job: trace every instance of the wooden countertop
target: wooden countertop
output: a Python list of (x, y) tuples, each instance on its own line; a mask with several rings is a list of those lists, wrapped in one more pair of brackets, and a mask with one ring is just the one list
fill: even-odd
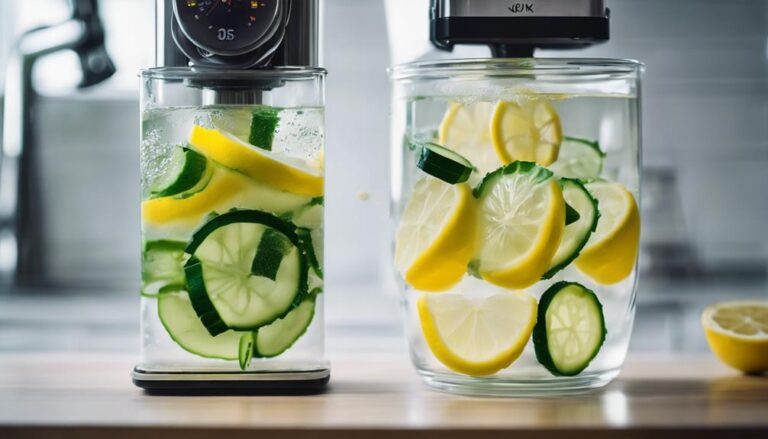
[(423, 385), (404, 356), (332, 358), (332, 380), (328, 393), (313, 396), (201, 397), (147, 396), (132, 385), (128, 376), (135, 358), (120, 356), (0, 353), (0, 438), (43, 438), (90, 437), (186, 439), (226, 437), (220, 434), (252, 433), (253, 437), (299, 438), (351, 438), (416, 437), (455, 438), (512, 437), (516, 431), (528, 439), (555, 437), (559, 439), (619, 437), (640, 438), (768, 437), (768, 377), (742, 376), (718, 364), (712, 357), (630, 357), (621, 376), (604, 390), (584, 396), (534, 399), (473, 398), (434, 392)]

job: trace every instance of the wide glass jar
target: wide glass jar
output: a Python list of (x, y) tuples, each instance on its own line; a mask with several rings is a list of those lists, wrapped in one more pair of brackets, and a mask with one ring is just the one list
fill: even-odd
[(618, 375), (627, 352), (634, 315), (639, 234), (640, 102), (641, 64), (635, 61), (578, 59), (497, 59), (424, 62), (401, 65), (391, 71), (394, 82), (392, 117), (392, 202), (394, 265), (400, 283), (412, 363), (428, 383), (441, 389), (474, 394), (519, 395), (578, 391), (603, 386)]
[(251, 71), (229, 71), (183, 68), (161, 68), (142, 71), (141, 128), (142, 358), (134, 377), (139, 385), (150, 388), (165, 385), (156, 383), (176, 380), (206, 382), (214, 389), (225, 381), (256, 382), (270, 388), (276, 382), (310, 382), (322, 385), (329, 375), (324, 357), (323, 316), (324, 96), (322, 69), (287, 68)]

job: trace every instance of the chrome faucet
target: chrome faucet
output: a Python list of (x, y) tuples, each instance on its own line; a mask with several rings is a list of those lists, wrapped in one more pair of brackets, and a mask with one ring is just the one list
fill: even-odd
[(0, 283), (7, 285), (34, 286), (46, 286), (45, 271), (42, 255), (42, 226), (38, 186), (39, 182), (33, 129), (35, 96), (31, 76), (34, 65), (41, 57), (64, 50), (72, 50), (78, 55), (82, 69), (82, 77), (78, 88), (88, 87), (99, 83), (110, 77), (116, 70), (104, 46), (104, 29), (98, 14), (98, 0), (68, 0), (71, 10), (71, 17), (62, 23), (31, 29), (19, 37), (8, 61), (5, 87), (3, 136), (0, 148)]

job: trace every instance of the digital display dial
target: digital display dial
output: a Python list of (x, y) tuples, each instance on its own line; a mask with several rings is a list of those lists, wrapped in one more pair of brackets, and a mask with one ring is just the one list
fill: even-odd
[(220, 55), (238, 55), (252, 50), (259, 45), (272, 26), (278, 11), (278, 0), (175, 0), (175, 11), (178, 23), (185, 36), (198, 47), (212, 53)]

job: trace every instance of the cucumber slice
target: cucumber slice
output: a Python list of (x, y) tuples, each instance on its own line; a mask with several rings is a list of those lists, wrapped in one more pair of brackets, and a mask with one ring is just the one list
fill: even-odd
[(269, 325), (259, 328), (256, 333), (254, 349), (254, 355), (265, 358), (278, 356), (290, 348), (306, 331), (314, 316), (316, 295), (309, 295), (294, 309), (284, 317), (275, 321)]
[(142, 256), (142, 283), (141, 294), (146, 297), (154, 297), (161, 293), (183, 289), (185, 284), (185, 277), (183, 268), (185, 256), (184, 250), (186, 243), (178, 241), (158, 240), (160, 241), (150, 241), (145, 244)]
[(233, 331), (226, 331), (216, 336), (211, 335), (207, 329), (201, 322), (192, 306), (187, 292), (182, 290), (163, 294), (158, 297), (158, 314), (162, 324), (170, 336), (180, 347), (189, 352), (202, 357), (229, 360), (237, 360), (242, 333)]
[(270, 107), (262, 107), (254, 110), (252, 117), (248, 142), (260, 148), (271, 151), (275, 133), (279, 121), (278, 110)]
[(587, 180), (598, 178), (602, 171), (605, 154), (601, 150), (598, 141), (566, 136), (561, 144), (557, 161), (548, 166), (555, 174), (561, 177), (582, 179)]
[(574, 282), (561, 281), (554, 284), (543, 294), (539, 302), (537, 322), (533, 331), (533, 340), (537, 360), (555, 376), (573, 376), (583, 371), (599, 351), (605, 339), (606, 331), (602, 306), (594, 293), (582, 285)]
[(563, 191), (563, 196), (566, 202), (566, 208), (570, 207), (576, 212), (577, 218), (575, 222), (569, 223), (566, 219), (566, 224), (561, 241), (548, 270), (541, 278), (549, 279), (576, 259), (588, 241), (591, 235), (596, 230), (599, 214), (597, 202), (579, 180), (563, 178), (561, 184)]
[[(188, 291), (194, 308), (203, 323), (213, 336), (227, 329), (254, 330), (284, 316), (302, 300), (307, 290), (308, 265), (302, 254), (302, 246), (296, 234), (295, 226), (265, 212), (253, 210), (234, 210), (211, 219), (194, 234), (185, 251), (191, 256), (185, 267)], [(284, 250), (273, 280), (265, 276), (267, 268), (254, 266), (261, 241), (273, 234), (280, 235), (291, 244)], [(281, 237), (280, 245), (282, 250), (283, 242)]]
[(253, 356), (254, 336), (254, 332), (247, 332), (241, 335), (239, 346), (239, 350), (238, 355), (239, 363), (241, 370), (246, 370), (250, 366)]
[(191, 192), (208, 178), (210, 178), (210, 166), (206, 158), (202, 155), (189, 148), (178, 146), (172, 149), (170, 160), (165, 173), (155, 181), (150, 189), (151, 196), (154, 198), (178, 195), (187, 192)]
[(450, 184), (454, 184), (466, 182), (469, 178), (473, 170), (473, 166), (470, 161), (455, 152), (434, 143), (429, 142), (423, 144), (417, 164), (418, 168), (431, 175)]

